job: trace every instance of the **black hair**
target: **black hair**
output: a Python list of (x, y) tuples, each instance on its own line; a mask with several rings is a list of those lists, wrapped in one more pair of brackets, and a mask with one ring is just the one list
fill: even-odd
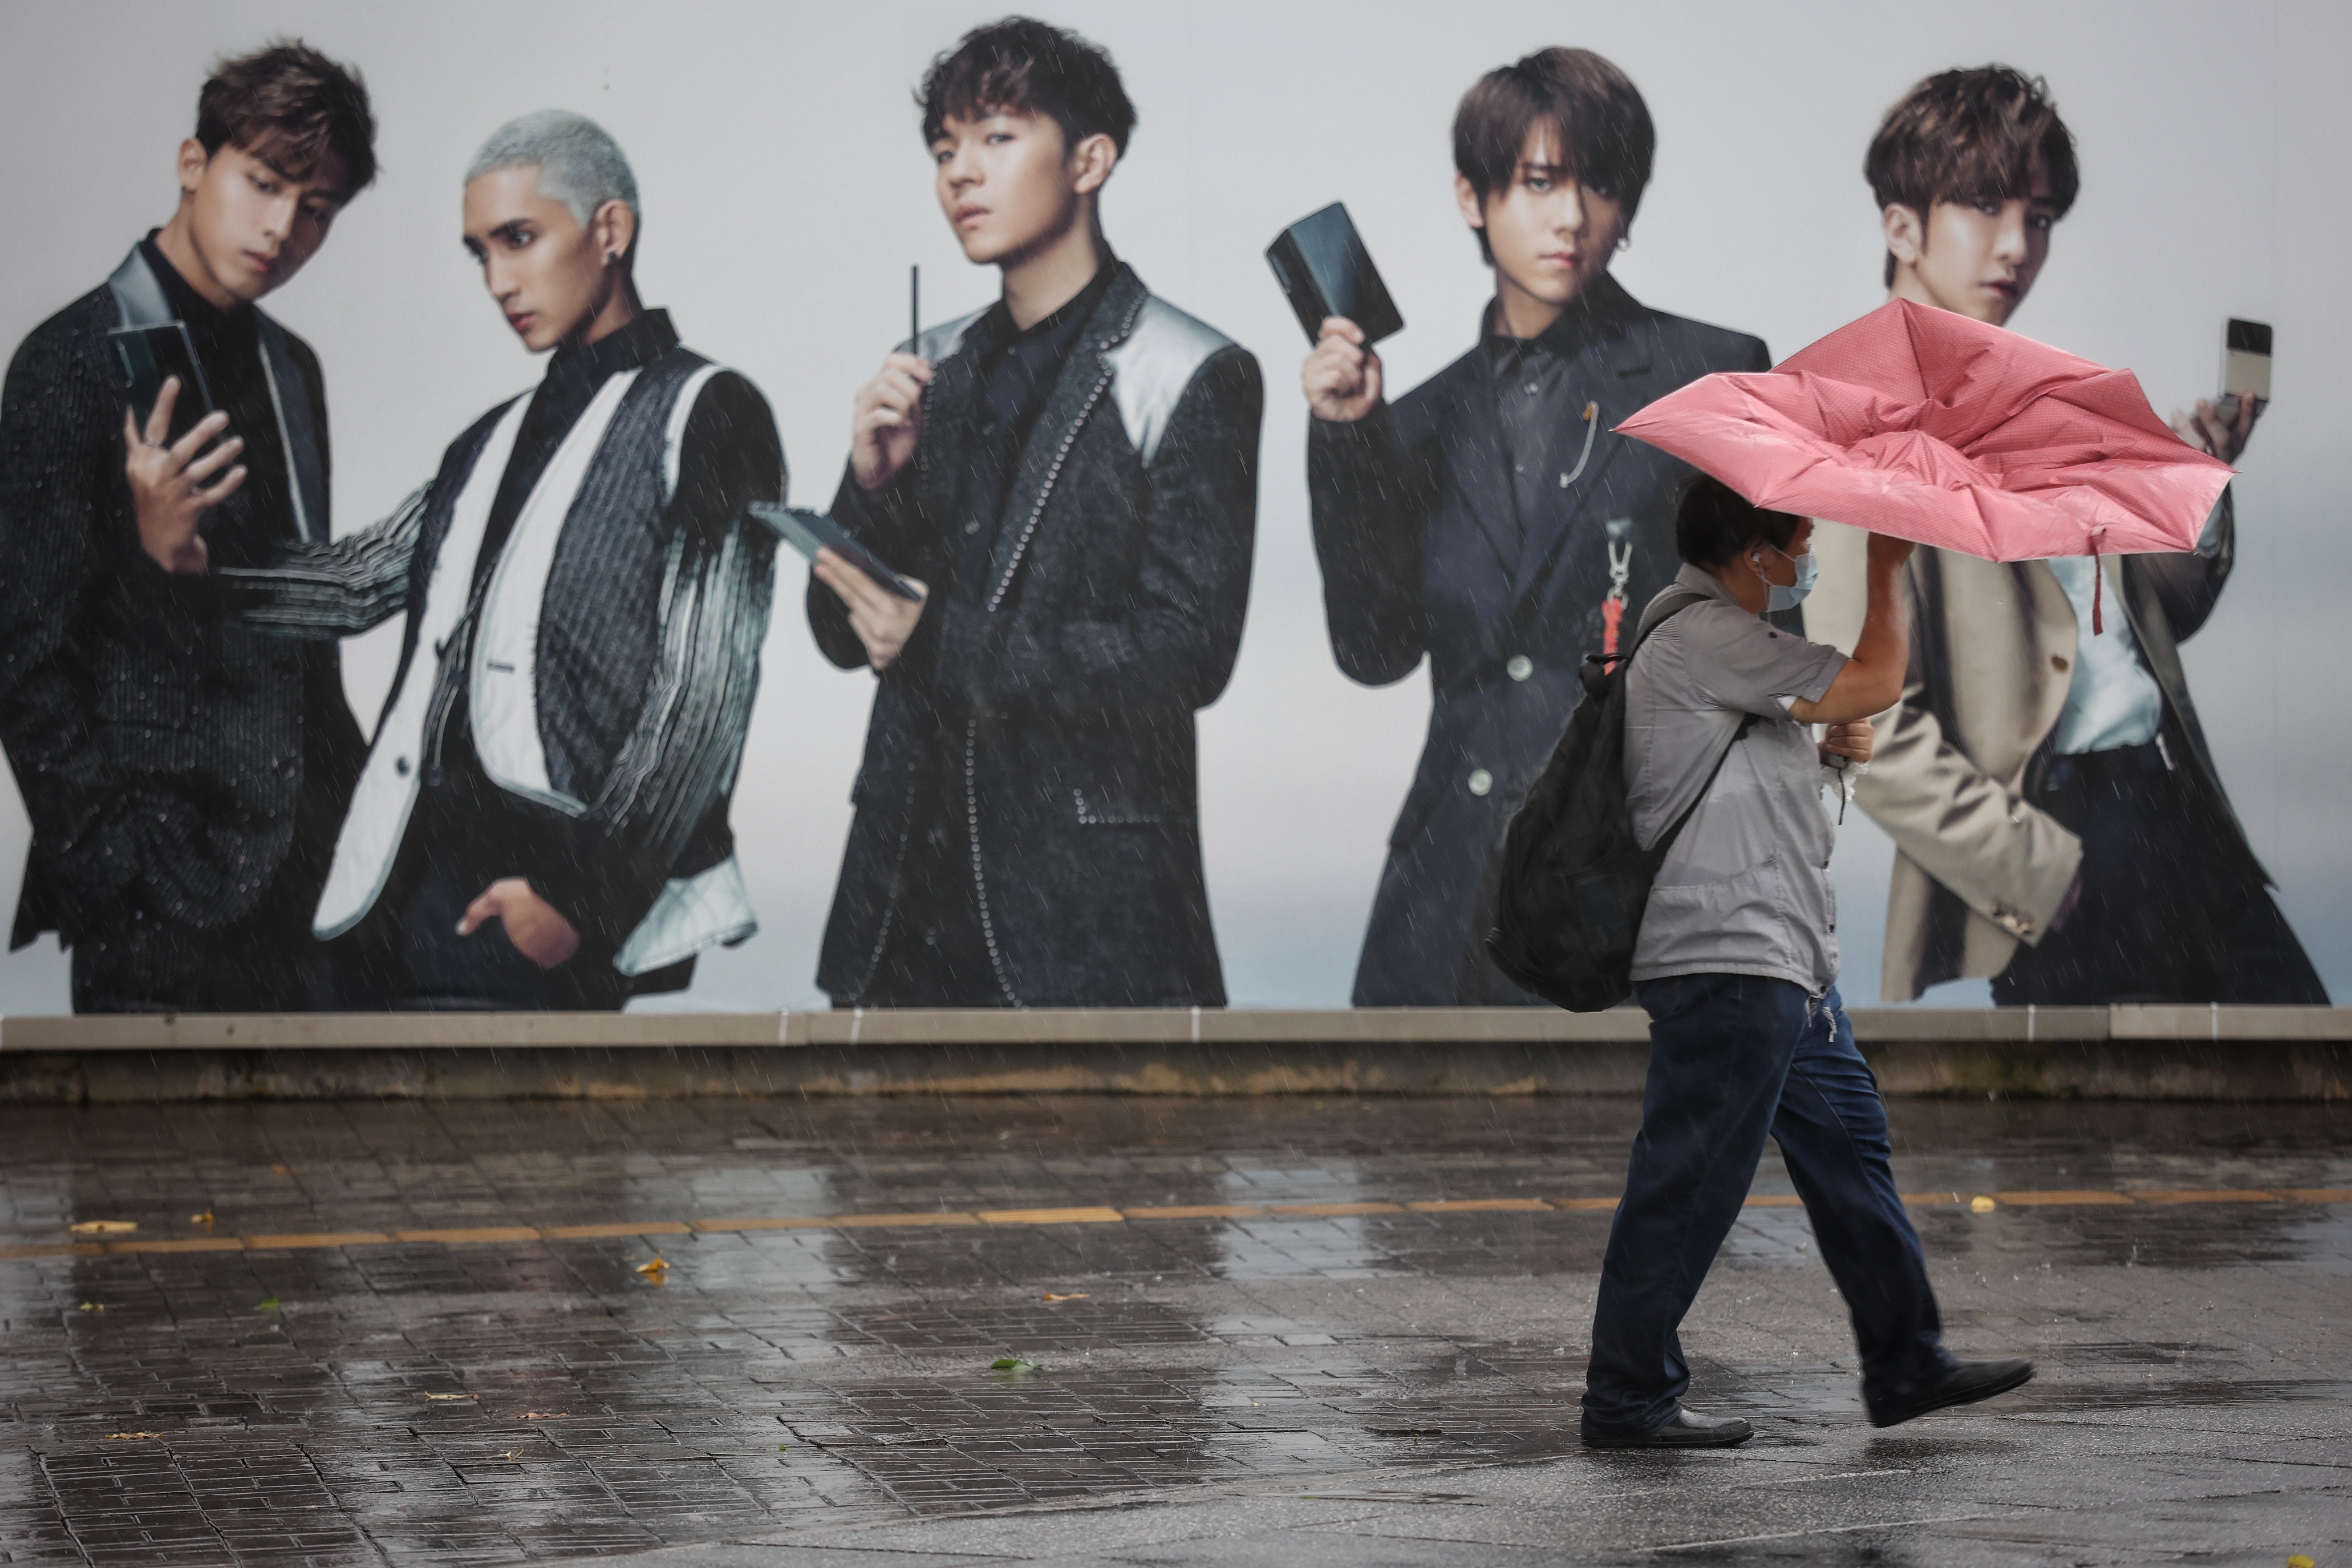
[[(1517, 183), (1529, 132), (1548, 126), (1557, 138), (1559, 157), (1584, 188), (1617, 198), (1630, 225), (1651, 177), (1656, 141), (1654, 127), (1641, 94), (1618, 66), (1590, 50), (1554, 47), (1486, 73), (1465, 93), (1457, 109), (1453, 135), (1456, 171), (1470, 182), (1482, 205)], [(1485, 258), (1492, 264), (1491, 245), (1483, 228), (1474, 231)]]
[[(2054, 216), (2063, 217), (2080, 193), (2080, 172), (2074, 140), (2051, 99), (2046, 82), (2001, 65), (1941, 71), (1924, 79), (1888, 111), (1865, 156), (1864, 172), (1880, 208), (1906, 205), (1926, 224), (1933, 206), (1941, 202), (2000, 202), (2030, 196), (2032, 167), (2038, 159), (2049, 171)], [(1892, 286), (1897, 263), (1890, 250), (1885, 261), (1884, 280)]]
[(1678, 555), (1687, 563), (1712, 569), (1726, 564), (1759, 539), (1781, 551), (1791, 542), (1802, 520), (1794, 514), (1756, 507), (1714, 477), (1700, 472), (1685, 483), (1675, 519), (1675, 538)]
[(364, 81), (354, 68), (336, 62), (298, 39), (279, 39), (255, 53), (219, 60), (199, 94), (195, 137), (209, 156), (232, 143), (294, 180), (308, 180), (330, 157), (341, 163), (346, 198), (371, 184), (377, 172), (373, 143), (376, 130)]
[(993, 112), (1033, 113), (1053, 119), (1062, 131), (1067, 151), (1093, 134), (1108, 135), (1123, 156), (1138, 116), (1109, 53), (1076, 33), (1017, 15), (971, 30), (952, 49), (933, 59), (918, 93), (926, 145), (939, 139), (948, 117), (969, 121)]

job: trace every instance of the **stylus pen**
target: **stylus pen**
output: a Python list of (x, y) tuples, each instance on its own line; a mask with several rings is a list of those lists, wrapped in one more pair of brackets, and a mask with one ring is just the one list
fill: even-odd
[(910, 265), (909, 289), (910, 324), (909, 353), (919, 353), (919, 265)]

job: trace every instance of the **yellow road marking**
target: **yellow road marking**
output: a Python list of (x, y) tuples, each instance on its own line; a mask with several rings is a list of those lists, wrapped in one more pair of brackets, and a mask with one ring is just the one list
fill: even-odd
[(2096, 1191), (2014, 1191), (1993, 1194), (2000, 1204), (2019, 1206), (2108, 1205), (2127, 1205), (2133, 1200), (2122, 1193)]
[(625, 1237), (677, 1234), (691, 1234), (691, 1227), (684, 1223), (666, 1220), (639, 1223), (615, 1223), (550, 1227), (541, 1227), (540, 1234), (544, 1239), (589, 1239)]
[[(762, 1230), (1088, 1224), (1194, 1219), (1314, 1219), (1376, 1215), (1479, 1213), (1608, 1212), (1619, 1206), (1617, 1197), (1513, 1198), (1298, 1204), (1183, 1205), (1119, 1209), (1103, 1206), (963, 1212), (938, 1211), (615, 1222), (563, 1226), (503, 1226), (308, 1233), (90, 1242), (0, 1245), (0, 1262), (151, 1254), (310, 1250), (400, 1243), (460, 1246), (547, 1240), (602, 1239), (667, 1235), (751, 1233)], [(2239, 1203), (2352, 1204), (2352, 1188), (2291, 1188), (2287, 1189), (2075, 1190), (2011, 1191), (1996, 1194), (2003, 1206), (2122, 1206)], [(1901, 1194), (1909, 1206), (1966, 1205), (1970, 1200), (1952, 1193)], [(1801, 1207), (1795, 1194), (1759, 1194), (1744, 1200), (1749, 1208)]]
[(245, 1243), (234, 1238), (193, 1238), (177, 1240), (159, 1239), (103, 1244), (108, 1254), (123, 1255), (152, 1253), (199, 1253), (245, 1250)]
[(2157, 1192), (2132, 1192), (2126, 1195), (2137, 1203), (2178, 1204), (2250, 1202), (2278, 1202), (2278, 1194), (2265, 1191), (2224, 1189)]

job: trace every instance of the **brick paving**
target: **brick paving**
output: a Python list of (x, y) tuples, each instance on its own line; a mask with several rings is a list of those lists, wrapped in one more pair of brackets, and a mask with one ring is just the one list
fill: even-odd
[(2035, 1355), (2038, 1382), (2000, 1404), (1874, 1435), (1862, 1419), (1843, 1315), (1772, 1162), (1688, 1326), (1699, 1406), (1757, 1418), (1759, 1438), (1731, 1456), (1585, 1455), (1574, 1429), (1593, 1279), (1636, 1107), (1617, 1101), (1068, 1099), (251, 1104), (0, 1111), (0, 1563), (487, 1563), (636, 1552), (740, 1563), (1620, 1561), (1639, 1552), (1928, 1563), (2352, 1558), (2352, 1107), (1898, 1103), (1899, 1163), (1960, 1351)]

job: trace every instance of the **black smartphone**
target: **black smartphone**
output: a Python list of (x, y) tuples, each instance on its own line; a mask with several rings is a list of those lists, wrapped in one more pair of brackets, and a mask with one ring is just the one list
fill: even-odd
[(2226, 324), (2221, 396), (2215, 403), (2223, 419), (2234, 419), (2242, 398), (2252, 398), (2260, 406), (2270, 401), (2273, 333), (2270, 324), (2230, 318)]
[(919, 603), (924, 595), (855, 540), (830, 517), (812, 510), (767, 503), (754, 503), (748, 509), (751, 516), (772, 529), (782, 540), (813, 563), (820, 547), (828, 547), (894, 595)]
[(181, 384), (165, 445), (175, 442), (215, 410), (208, 386), (184, 324), (176, 321), (162, 324), (113, 329), (108, 334), (121, 374), (123, 393), (142, 431), (152, 415), (166, 378), (177, 376)]
[(1368, 345), (1401, 331), (1404, 323), (1343, 204), (1335, 203), (1286, 227), (1265, 253), (1311, 343), (1318, 341), (1323, 321), (1335, 316), (1351, 321), (1363, 331)]

